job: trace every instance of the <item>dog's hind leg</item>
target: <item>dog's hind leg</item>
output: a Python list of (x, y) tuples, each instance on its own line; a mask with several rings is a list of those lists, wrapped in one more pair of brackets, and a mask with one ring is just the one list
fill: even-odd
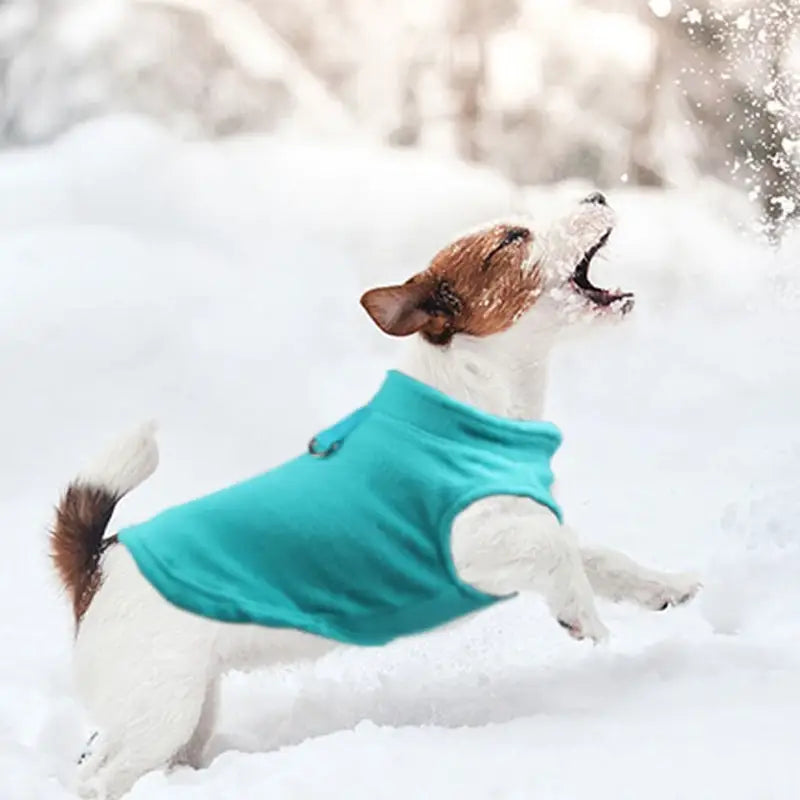
[(75, 645), (75, 683), (89, 715), (99, 731), (97, 753), (92, 752), (79, 770), (79, 793), (84, 797), (116, 799), (126, 792), (144, 772), (169, 766), (181, 749), (189, 743), (200, 722), (214, 663), (212, 656), (217, 627), (208, 620), (187, 613), (167, 603), (142, 576), (126, 549), (119, 544), (108, 550), (104, 563), (104, 580), (81, 623)]
[(215, 727), (218, 712), (220, 689), (220, 678), (212, 678), (207, 687), (205, 697), (199, 719), (192, 735), (188, 742), (183, 746), (173, 760), (173, 765), (185, 765), (195, 768), (200, 768), (203, 763), (203, 754)]
[(160, 673), (158, 682), (148, 681), (143, 685), (135, 670), (129, 669), (115, 681), (120, 692), (112, 708), (93, 709), (95, 717), (102, 727), (97, 743), (102, 750), (79, 767), (78, 793), (81, 797), (99, 800), (116, 800), (127, 792), (139, 777), (152, 770), (169, 767), (179, 752), (191, 739), (199, 724), (207, 689), (205, 679), (194, 670), (191, 656), (182, 664), (169, 663), (147, 664), (148, 657), (144, 656), (137, 668), (141, 667), (151, 676)]
[(702, 585), (697, 577), (688, 573), (667, 573), (653, 570), (640, 565), (623, 553), (607, 548), (580, 548), (585, 571), (593, 590), (600, 596), (615, 602), (628, 601), (652, 610), (661, 610), (688, 602), (695, 596)]

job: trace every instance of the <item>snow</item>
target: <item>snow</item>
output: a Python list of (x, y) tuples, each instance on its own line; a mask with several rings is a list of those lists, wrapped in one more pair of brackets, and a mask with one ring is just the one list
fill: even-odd
[[(748, 221), (738, 198), (710, 184), (689, 192), (656, 193), (622, 187), (610, 196), (621, 222), (595, 278), (637, 291), (637, 308), (625, 323), (566, 344), (554, 358), (548, 414), (566, 434), (556, 467), (565, 514), (586, 541), (607, 543), (657, 567), (700, 570), (707, 586), (695, 605), (661, 614), (602, 604), (613, 639), (603, 648), (574, 643), (557, 627), (536, 598), (522, 597), (456, 627), (373, 651), (342, 650), (314, 664), (254, 675), (232, 674), (225, 686), (222, 718), (204, 770), (149, 774), (131, 791), (131, 800), (194, 800), (234, 796), (289, 798), (640, 798), (795, 798), (796, 717), (800, 711), (799, 541), (800, 420), (797, 413), (800, 353), (799, 238), (789, 236), (779, 252), (735, 231)], [(528, 208), (550, 207), (554, 189), (518, 192), (490, 172), (405, 152), (249, 138), (215, 144), (179, 142), (148, 122), (121, 118), (88, 124), (48, 148), (0, 155), (0, 362), (5, 377), (0, 422), (0, 513), (4, 551), (0, 584), (0, 799), (67, 799), (72, 765), (90, 729), (72, 693), (69, 674), (70, 618), (46, 561), (45, 529), (59, 490), (107, 440), (141, 420), (159, 418), (163, 460), (155, 477), (122, 504), (115, 519), (120, 525), (268, 466), (298, 451), (315, 431), (369, 395), (399, 347), (375, 331), (356, 303), (362, 289), (418, 271), (435, 248), (468, 225)], [(585, 187), (565, 185), (558, 195), (574, 200)]]
[(745, 30), (749, 29), (751, 24), (751, 20), (750, 11), (748, 10), (740, 15), (736, 18), (735, 23), (736, 27), (740, 30)]
[(702, 13), (699, 9), (695, 8), (690, 8), (687, 12), (685, 16), (685, 21), (691, 24), (700, 24), (703, 18)]
[(672, 4), (671, 0), (649, 0), (648, 5), (654, 15), (659, 18), (665, 18), (672, 12)]

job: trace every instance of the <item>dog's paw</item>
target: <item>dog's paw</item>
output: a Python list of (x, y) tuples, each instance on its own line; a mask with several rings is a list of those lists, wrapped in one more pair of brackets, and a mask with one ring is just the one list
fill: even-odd
[(663, 580), (652, 584), (651, 591), (641, 598), (643, 605), (653, 610), (661, 611), (671, 607), (686, 604), (694, 598), (702, 587), (702, 583), (696, 575), (690, 574), (677, 574), (668, 576)]
[(200, 747), (190, 742), (179, 751), (172, 759), (170, 764), (170, 768), (187, 767), (198, 770), (207, 765), (203, 756), (203, 747)]
[(587, 638), (591, 639), (594, 644), (599, 644), (604, 642), (608, 639), (609, 631), (595, 613), (585, 613), (574, 616), (561, 616), (557, 617), (558, 624), (568, 632), (571, 637), (577, 640), (582, 640)]
[(83, 800), (108, 800), (108, 794), (107, 789), (103, 782), (96, 777), (80, 781), (75, 788), (77, 796)]

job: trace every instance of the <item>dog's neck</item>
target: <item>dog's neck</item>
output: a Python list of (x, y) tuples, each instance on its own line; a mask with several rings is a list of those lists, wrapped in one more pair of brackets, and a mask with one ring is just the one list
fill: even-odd
[(457, 338), (447, 347), (432, 345), (419, 336), (414, 336), (400, 370), (457, 400), (495, 415), (517, 419), (540, 420), (543, 414), (550, 341), (542, 337), (535, 337), (533, 346), (529, 340), (521, 347), (511, 347), (505, 333), (485, 338)]

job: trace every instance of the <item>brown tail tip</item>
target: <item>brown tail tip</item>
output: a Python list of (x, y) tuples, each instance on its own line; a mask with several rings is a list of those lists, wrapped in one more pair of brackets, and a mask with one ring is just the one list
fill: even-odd
[(56, 510), (56, 521), (50, 533), (51, 556), (56, 569), (72, 600), (76, 623), (80, 622), (100, 583), (99, 560), (105, 548), (104, 533), (119, 498), (104, 488), (74, 482), (65, 492)]

